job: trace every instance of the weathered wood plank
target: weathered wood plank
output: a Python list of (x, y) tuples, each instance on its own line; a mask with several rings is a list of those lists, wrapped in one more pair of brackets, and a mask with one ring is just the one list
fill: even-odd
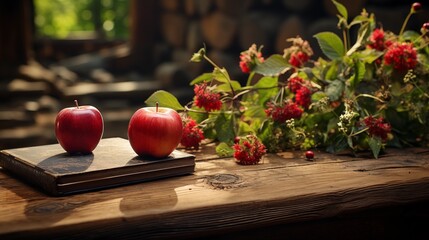
[(73, 99), (89, 95), (92, 97), (113, 98), (119, 98), (123, 97), (132, 98), (139, 98), (144, 99), (144, 96), (150, 96), (154, 91), (159, 90), (162, 86), (158, 82), (154, 81), (129, 81), (127, 82), (103, 83), (104, 84), (96, 83), (81, 83), (71, 86), (64, 90), (63, 95), (69, 99)]
[(408, 204), (429, 199), (429, 152), (419, 150), (411, 151), (390, 150), (378, 159), (359, 158), (342, 155), (334, 155), (318, 152), (316, 161), (306, 161), (301, 151), (267, 156), (262, 164), (251, 166), (238, 166), (231, 158), (217, 159), (205, 156), (204, 151), (197, 155), (196, 174), (180, 177), (60, 198), (51, 198), (16, 180), (0, 170), (0, 200), (2, 204), (0, 211), (0, 234), (14, 239), (27, 236), (65, 238), (115, 237), (144, 238), (168, 238), (175, 237), (204, 236), (222, 231), (233, 231), (279, 224), (289, 224), (316, 220), (383, 206), (394, 206), (400, 204)]

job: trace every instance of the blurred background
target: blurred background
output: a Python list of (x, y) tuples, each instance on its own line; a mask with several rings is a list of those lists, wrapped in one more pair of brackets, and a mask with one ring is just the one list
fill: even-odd
[[(189, 63), (190, 56), (205, 44), (210, 57), (219, 65), (227, 68), (232, 78), (244, 82), (247, 76), (241, 73), (238, 65), (240, 52), (248, 49), (252, 42), (263, 46), (263, 55), (267, 56), (273, 53), (283, 53), (283, 49), (289, 46), (285, 39), (299, 35), (309, 41), (318, 58), (320, 51), (312, 35), (322, 31), (338, 32), (336, 10), (330, 0), (116, 0), (17, 0), (13, 1), (0, 1), (0, 149), (55, 143), (54, 124), (55, 116), (61, 108), (73, 106), (76, 98), (81, 105), (93, 105), (102, 112), (105, 123), (104, 137), (127, 137), (128, 121), (136, 109), (144, 106), (144, 101), (155, 91), (161, 89), (171, 91), (183, 104), (192, 101), (193, 89), (188, 85), (192, 79), (211, 68), (205, 63)], [(348, 8), (350, 17), (358, 15), (364, 9), (375, 14), (381, 28), (398, 33), (413, 1), (403, 0), (338, 0)], [(424, 22), (429, 21), (428, 4), (422, 2), (423, 10), (412, 17), (407, 28), (418, 31)]]

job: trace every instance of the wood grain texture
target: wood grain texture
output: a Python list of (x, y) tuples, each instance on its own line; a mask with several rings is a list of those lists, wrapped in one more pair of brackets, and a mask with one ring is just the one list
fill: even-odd
[(0, 170), (0, 201), (2, 205), (0, 209), (0, 236), (13, 239), (21, 239), (29, 236), (61, 239), (74, 238), (124, 238), (137, 239), (205, 237), (231, 233), (248, 229), (263, 229), (272, 226), (288, 226), (346, 215), (351, 213), (392, 206), (403, 206), (429, 200), (429, 154), (425, 149), (399, 150), (392, 149), (378, 159), (372, 159), (367, 155), (352, 157), (345, 155), (334, 155), (317, 152), (315, 161), (306, 161), (301, 152), (287, 152), (265, 157), (262, 164), (251, 166), (239, 166), (230, 158), (215, 159), (210, 153), (214, 150), (206, 145), (201, 152), (191, 152), (197, 156), (196, 170), (193, 175), (179, 177), (59, 198), (51, 198), (16, 180)]

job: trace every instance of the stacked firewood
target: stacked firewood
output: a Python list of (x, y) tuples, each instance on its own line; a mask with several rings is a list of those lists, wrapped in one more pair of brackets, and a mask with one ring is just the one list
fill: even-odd
[[(161, 64), (157, 72), (164, 73), (160, 78), (165, 82), (183, 84), (183, 78), (179, 82), (174, 81), (179, 72), (188, 74), (189, 79), (196, 76), (202, 71), (200, 64), (198, 68), (189, 63), (189, 57), (205, 44), (208, 50), (208, 54), (220, 65), (226, 67), (235, 78), (243, 77), (238, 67), (238, 56), (240, 52), (248, 49), (253, 42), (258, 45), (264, 45), (263, 52), (266, 56), (273, 53), (283, 53), (283, 49), (288, 46), (287, 38), (299, 36), (309, 41), (313, 47), (317, 56), (321, 55), (313, 35), (323, 31), (331, 31), (339, 33), (337, 26), (337, 11), (331, 0), (242, 0), (238, 1), (224, 0), (165, 0), (160, 2), (160, 25), (161, 37), (157, 46), (159, 59), (167, 61), (169, 65)], [(363, 8), (379, 17), (376, 22), (383, 22), (383, 28), (393, 31), (398, 31), (413, 1), (377, 0), (372, 1), (338, 0), (347, 7), (351, 19), (360, 14)], [(416, 29), (420, 29), (420, 24), (428, 19), (415, 19), (409, 23)]]

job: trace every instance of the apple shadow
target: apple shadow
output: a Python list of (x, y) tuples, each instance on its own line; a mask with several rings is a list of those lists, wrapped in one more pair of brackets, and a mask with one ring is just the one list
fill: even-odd
[(170, 154), (169, 156), (162, 158), (158, 158), (151, 156), (147, 155), (143, 156), (136, 155), (136, 156), (129, 160), (126, 164), (127, 165), (131, 165), (138, 164), (142, 162), (154, 162), (166, 160), (172, 160), (173, 158)]
[[(196, 182), (195, 177), (189, 177), (192, 173), (186, 173), (173, 176), (159, 176), (142, 182), (139, 188), (141, 190), (137, 193), (129, 194), (123, 197), (120, 203), (120, 211), (126, 216), (134, 216), (138, 213), (151, 212), (160, 212), (172, 209), (178, 204), (178, 197), (176, 189), (183, 186), (195, 184)], [(149, 156), (136, 156), (130, 159), (125, 165), (138, 165), (144, 163), (151, 164), (155, 164), (158, 162), (174, 160), (173, 156), (169, 155), (168, 157), (162, 158), (156, 158)]]
[[(132, 216), (140, 212), (144, 212), (168, 210), (174, 208), (178, 202), (178, 197), (176, 191), (174, 190), (176, 186), (169, 186), (167, 189), (163, 188), (162, 191), (156, 191), (156, 195), (148, 189), (143, 189), (141, 193), (137, 195), (128, 195), (122, 198), (119, 208), (122, 213), (126, 216)], [(159, 182), (170, 181), (167, 179), (160, 179)], [(143, 187), (145, 184), (143, 182)]]
[(47, 158), (36, 165), (41, 168), (57, 174), (63, 174), (73, 172), (82, 172), (88, 169), (92, 163), (94, 159), (94, 154), (90, 153), (91, 154), (79, 155), (71, 155), (67, 153), (61, 153)]

